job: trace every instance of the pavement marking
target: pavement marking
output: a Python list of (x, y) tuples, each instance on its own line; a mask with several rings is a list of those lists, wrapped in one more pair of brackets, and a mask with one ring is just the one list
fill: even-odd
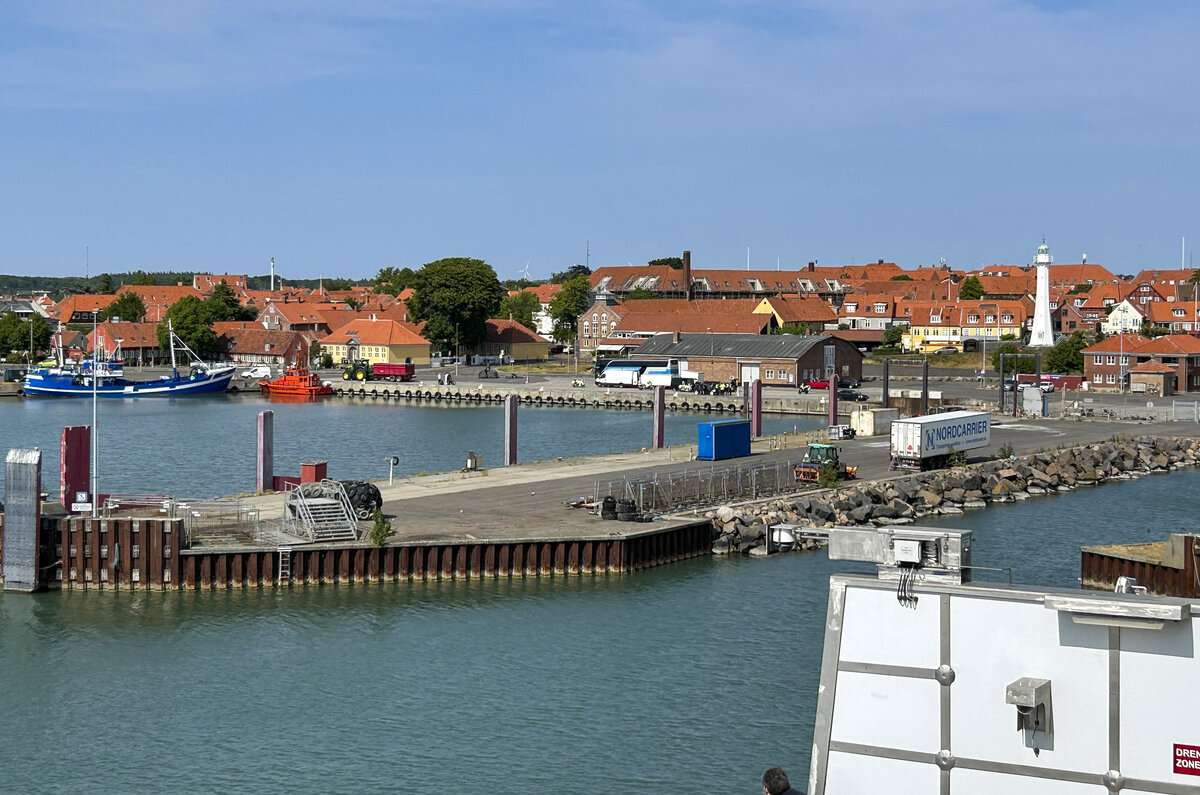
[(1066, 435), (1064, 431), (1051, 429), (1050, 427), (1039, 425), (1032, 425), (1021, 423), (1014, 423), (1010, 424), (993, 424), (992, 429), (1028, 431), (1032, 431), (1054, 436), (1062, 436)]

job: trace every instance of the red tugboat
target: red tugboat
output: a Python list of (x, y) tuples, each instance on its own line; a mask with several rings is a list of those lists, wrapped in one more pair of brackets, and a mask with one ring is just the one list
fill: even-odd
[(310, 372), (304, 365), (293, 365), (286, 368), (285, 372), (273, 381), (260, 381), (259, 385), (263, 393), (272, 396), (287, 396), (309, 398), (332, 394), (332, 386), (328, 383), (323, 383), (317, 374)]

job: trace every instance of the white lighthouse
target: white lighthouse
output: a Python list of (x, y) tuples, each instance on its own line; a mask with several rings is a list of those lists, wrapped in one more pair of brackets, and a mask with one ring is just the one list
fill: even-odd
[(1044, 239), (1037, 250), (1034, 262), (1037, 277), (1034, 315), (1029, 345), (1033, 347), (1050, 347), (1054, 345), (1054, 334), (1050, 315), (1049, 294), (1049, 266), (1054, 261), (1049, 253), (1049, 248)]

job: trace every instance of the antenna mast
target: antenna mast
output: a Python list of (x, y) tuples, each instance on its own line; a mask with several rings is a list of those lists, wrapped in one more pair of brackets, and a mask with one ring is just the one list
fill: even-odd
[(275, 279), (274, 270), (275, 258), (271, 256), (270, 261), (270, 291), (274, 293), (275, 287)]

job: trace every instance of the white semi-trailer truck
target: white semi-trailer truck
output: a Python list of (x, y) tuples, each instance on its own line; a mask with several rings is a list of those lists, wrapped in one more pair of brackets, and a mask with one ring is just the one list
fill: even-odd
[(952, 453), (963, 453), (988, 447), (990, 443), (990, 414), (985, 411), (960, 410), (893, 421), (891, 428), (891, 467), (922, 470), (940, 468), (948, 465)]

